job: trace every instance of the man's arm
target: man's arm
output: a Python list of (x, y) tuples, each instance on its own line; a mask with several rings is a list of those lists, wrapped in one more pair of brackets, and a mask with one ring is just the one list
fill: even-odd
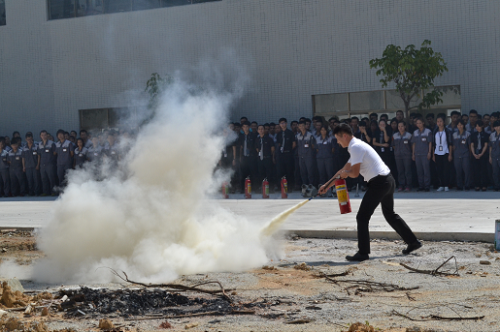
[(353, 166), (348, 162), (345, 166), (334, 175), (327, 184), (330, 184), (327, 186), (325, 186), (326, 184), (320, 187), (318, 194), (325, 194), (329, 188), (330, 188), (335, 185), (334, 184), (334, 180), (337, 178), (348, 178), (346, 177), (357, 178), (359, 175), (360, 167), (361, 163), (356, 164)]

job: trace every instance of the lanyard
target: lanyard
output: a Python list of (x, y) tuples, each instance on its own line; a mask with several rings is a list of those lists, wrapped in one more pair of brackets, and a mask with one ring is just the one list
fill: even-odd
[(440, 141), (440, 145), (442, 145), (442, 138), (444, 131), (440, 132), (439, 133)]

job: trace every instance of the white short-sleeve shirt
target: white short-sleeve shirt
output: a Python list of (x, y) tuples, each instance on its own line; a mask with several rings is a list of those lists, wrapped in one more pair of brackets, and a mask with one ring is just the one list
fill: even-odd
[(348, 162), (352, 166), (360, 163), (360, 174), (364, 177), (365, 181), (369, 181), (373, 178), (380, 175), (385, 176), (390, 174), (390, 168), (386, 165), (378, 154), (371, 146), (353, 136), (348, 146), (348, 150), (350, 154), (350, 158)]

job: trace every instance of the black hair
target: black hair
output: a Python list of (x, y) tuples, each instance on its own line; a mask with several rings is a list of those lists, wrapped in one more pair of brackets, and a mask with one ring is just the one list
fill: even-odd
[(457, 124), (462, 124), (465, 128), (466, 124), (465, 121), (464, 121), (460, 119), (461, 120), (458, 120)]
[(394, 122), (398, 123), (398, 122), (397, 118), (392, 118), (390, 122), (390, 123)]
[(397, 109), (396, 114), (400, 112), (403, 113), (404, 116), (404, 112), (402, 110), (398, 110)]
[(361, 120), (358, 125), (360, 126), (358, 127), (366, 127), (366, 122), (363, 120)]
[(276, 125), (273, 121), (272, 123), (271, 121), (270, 126), (276, 126), (277, 124)]
[(300, 117), (299, 119), (299, 123), (301, 121), (303, 121), (307, 118), (303, 117)]
[(474, 109), (472, 109), (469, 111), (469, 115), (472, 114), (476, 114), (477, 116), (478, 112)]
[(298, 125), (298, 121), (294, 120), (290, 123), (292, 124), (297, 123)]
[(240, 117), (240, 121), (243, 122), (242, 119), (246, 120), (247, 122), (248, 120), (248, 118), (244, 116), (242, 117)]
[(264, 128), (264, 125), (261, 124), (257, 126), (257, 129), (260, 127)]
[(61, 129), (60, 129), (56, 132), (56, 136), (57, 138), (59, 134), (63, 134), (64, 136), (65, 132), (65, 131)]
[(232, 125), (239, 127), (241, 127), (241, 124), (238, 122), (236, 122)]
[(491, 117), (490, 114), (485, 114), (481, 116), (483, 117), (483, 118), (487, 116), (490, 117)]
[(82, 144), (84, 144), (84, 142), (82, 138), (80, 137), (79, 136), (76, 140), (77, 144), (79, 142), (77, 141), (82, 141)]
[(13, 139), (12, 137), (11, 144), (12, 145), (19, 145), (21, 142), (22, 141), (20, 137), (14, 137)]
[(243, 121), (241, 125), (242, 127), (246, 125), (249, 126), (250, 126), (250, 123), (248, 121), (244, 121), (244, 123)]
[(388, 114), (383, 114), (379, 117), (382, 118), (383, 117), (388, 119), (388, 117), (389, 119)]
[(405, 121), (401, 120), (399, 121), (398, 122), (398, 126), (401, 122), (406, 128), (407, 125)]
[(44, 133), (48, 134), (49, 133), (45, 130), (41, 130), (40, 132), (40, 136), (43, 132)]
[(468, 114), (463, 114), (462, 113), (461, 118), (466, 117), (468, 118), (469, 117)]
[(440, 113), (437, 115), (437, 119), (442, 119), (444, 123), (446, 120), (446, 115), (442, 113)]
[(369, 116), (370, 118), (375, 117), (375, 119), (378, 119), (378, 114), (376, 113), (373, 113), (369, 114)]
[(483, 121), (480, 119), (478, 119), (476, 123), (476, 126), (478, 126), (482, 127), (483, 125)]
[(300, 120), (298, 123), (298, 125), (302, 125), (301, 124), (305, 125), (306, 122), (304, 120)]
[(307, 122), (311, 123), (312, 122), (311, 119), (307, 118), (305, 120), (306, 124)]
[(81, 131), (80, 129), (80, 134), (84, 133), (88, 134), (87, 130), (83, 129)]
[(252, 121), (251, 124), (257, 124), (257, 125), (259, 124), (255, 121)]
[[(430, 113), (426, 114), (426, 119), (430, 117), (430, 118), (435, 119), (435, 115), (433, 113)], [(438, 117), (440, 115), (439, 113)]]
[(498, 120), (493, 123), (493, 127), (497, 127), (500, 126), (500, 120)]
[(352, 128), (349, 125), (345, 124), (340, 124), (339, 126), (335, 127), (334, 131), (333, 129), (333, 134), (335, 135), (339, 134), (340, 135), (345, 133), (346, 134), (353, 136)]
[(280, 118), (278, 122), (279, 123), (283, 122), (287, 122), (287, 119), (285, 118)]
[(379, 122), (384, 122), (387, 126), (387, 121), (384, 119), (380, 119), (378, 122), (379, 125), (381, 123)]
[(15, 137), (17, 133), (18, 136), (20, 136), (20, 132), (18, 131), (14, 131), (12, 135), (12, 137)]
[(451, 114), (451, 116), (458, 115), (460, 116), (461, 115), (460, 112), (456, 111), (452, 111)]
[(269, 127), (271, 125), (268, 123), (266, 123), (262, 126), (267, 127), (265, 126)]
[(25, 136), (25, 138), (33, 138), (33, 134), (31, 132), (27, 132)]
[(353, 117), (351, 117), (351, 122), (353, 120), (357, 120), (359, 123), (359, 118), (355, 116)]
[(413, 113), (415, 112), (411, 113), (410, 114), (410, 118), (413, 118), (411, 117), (416, 118), (417, 117), (417, 113)]

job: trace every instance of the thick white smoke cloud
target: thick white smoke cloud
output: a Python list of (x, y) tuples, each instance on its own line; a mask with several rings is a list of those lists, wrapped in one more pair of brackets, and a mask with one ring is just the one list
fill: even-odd
[(40, 235), (40, 248), (48, 256), (36, 265), (33, 276), (37, 281), (73, 283), (110, 281), (113, 277), (108, 271), (95, 269), (104, 266), (127, 272), (131, 278), (152, 282), (173, 281), (178, 275), (218, 271), (237, 271), (259, 266), (267, 261), (266, 251), (260, 236), (260, 227), (220, 207), (215, 200), (211, 200), (211, 193), (220, 188), (221, 179), (212, 173), (225, 144), (223, 130), (226, 126), (228, 110), (235, 96), (230, 93), (218, 93), (207, 90), (195, 93), (190, 87), (176, 81), (165, 94), (155, 118), (141, 129), (136, 141), (130, 144), (130, 151), (122, 162), (122, 172), (109, 175), (104, 181), (96, 181), (89, 170), (75, 171), (70, 174), (70, 182), (60, 199), (55, 202), (54, 213), (49, 225)]

